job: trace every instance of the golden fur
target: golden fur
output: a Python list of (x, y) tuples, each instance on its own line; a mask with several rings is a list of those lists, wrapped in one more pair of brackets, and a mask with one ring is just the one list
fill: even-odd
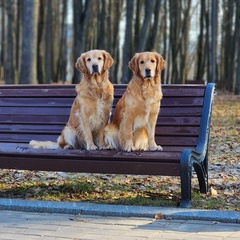
[(133, 77), (129, 83), (125, 92), (118, 102), (115, 111), (112, 122), (105, 127), (105, 141), (113, 148), (117, 149), (119, 148), (126, 151), (143, 150), (148, 150), (153, 151), (158, 150), (162, 150), (162, 147), (156, 144), (155, 139), (155, 128), (160, 106), (160, 101), (162, 98), (160, 75), (161, 71), (165, 68), (165, 62), (162, 57), (162, 56), (154, 52), (145, 52), (141, 53), (136, 53), (129, 63), (129, 67), (134, 73)]
[(61, 148), (68, 149), (72, 148), (77, 149), (85, 149), (89, 150), (104, 149), (108, 148), (104, 141), (104, 128), (107, 124), (110, 116), (113, 99), (113, 86), (110, 82), (108, 76), (108, 69), (113, 65), (113, 59), (108, 52), (101, 50), (92, 50), (81, 55), (78, 59), (75, 66), (82, 73), (83, 77), (80, 83), (76, 87), (77, 95), (73, 103), (68, 121), (66, 125), (58, 139), (57, 143), (48, 141), (45, 142), (32, 140), (29, 144), (30, 147), (35, 148)]

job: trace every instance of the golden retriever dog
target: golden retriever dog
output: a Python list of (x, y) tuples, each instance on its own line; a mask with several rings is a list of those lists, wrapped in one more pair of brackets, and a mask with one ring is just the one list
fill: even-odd
[(109, 80), (108, 71), (114, 62), (110, 54), (103, 50), (91, 50), (81, 55), (78, 59), (75, 65), (77, 69), (81, 72), (83, 76), (80, 82), (76, 87), (77, 95), (72, 105), (69, 119), (66, 125), (58, 139), (57, 142), (45, 141), (46, 142), (33, 140), (28, 144), (32, 148), (47, 148), (52, 149), (57, 148), (72, 149), (84, 149), (89, 150), (104, 149), (108, 148), (104, 141), (104, 128), (109, 121), (113, 99), (113, 93), (114, 91), (113, 86)]
[(153, 151), (162, 150), (162, 147), (156, 144), (155, 139), (155, 128), (160, 106), (160, 102), (162, 98), (160, 75), (161, 71), (165, 68), (165, 62), (162, 57), (162, 56), (154, 52), (143, 52), (141, 53), (136, 53), (129, 63), (129, 67), (133, 72), (133, 77), (129, 83), (125, 92), (118, 102), (115, 111), (112, 122), (107, 125), (104, 132), (106, 142), (114, 149), (121, 149), (128, 152), (136, 150), (148, 150)]

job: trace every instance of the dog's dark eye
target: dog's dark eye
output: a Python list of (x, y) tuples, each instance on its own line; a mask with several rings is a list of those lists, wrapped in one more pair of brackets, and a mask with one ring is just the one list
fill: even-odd
[(98, 60), (102, 60), (102, 58), (100, 57), (98, 57)]
[(143, 59), (141, 62), (140, 60), (140, 64), (144, 64), (144, 63)]
[(90, 62), (91, 60), (91, 58), (89, 58), (86, 60)]
[(154, 61), (156, 60), (151, 60), (152, 63), (156, 62)]

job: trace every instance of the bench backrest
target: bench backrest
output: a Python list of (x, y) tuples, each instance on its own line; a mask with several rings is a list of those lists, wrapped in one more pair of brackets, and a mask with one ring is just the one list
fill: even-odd
[[(72, 103), (76, 95), (75, 89), (75, 85), (2, 85), (0, 88), (0, 143), (20, 143), (27, 144), (31, 139), (40, 140), (48, 140), (55, 141), (61, 132), (67, 121)], [(180, 151), (187, 147), (194, 148), (197, 144), (203, 107), (203, 102), (206, 86), (204, 85), (162, 85), (163, 97), (156, 128), (156, 142), (161, 145), (165, 151)], [(114, 85), (115, 89), (113, 111), (116, 103), (126, 89), (126, 85)]]

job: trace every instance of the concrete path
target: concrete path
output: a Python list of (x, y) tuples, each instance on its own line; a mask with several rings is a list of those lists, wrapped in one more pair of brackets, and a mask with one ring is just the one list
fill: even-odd
[(232, 223), (222, 223), (214, 221), (186, 220), (171, 220), (161, 219), (157, 220), (148, 217), (120, 217), (88, 215), (58, 214), (60, 213), (47, 213), (25, 212), (0, 210), (0, 240), (52, 240), (56, 239), (63, 240), (140, 240), (148, 239), (153, 240), (166, 240), (199, 240), (236, 240), (240, 239), (240, 224)]

